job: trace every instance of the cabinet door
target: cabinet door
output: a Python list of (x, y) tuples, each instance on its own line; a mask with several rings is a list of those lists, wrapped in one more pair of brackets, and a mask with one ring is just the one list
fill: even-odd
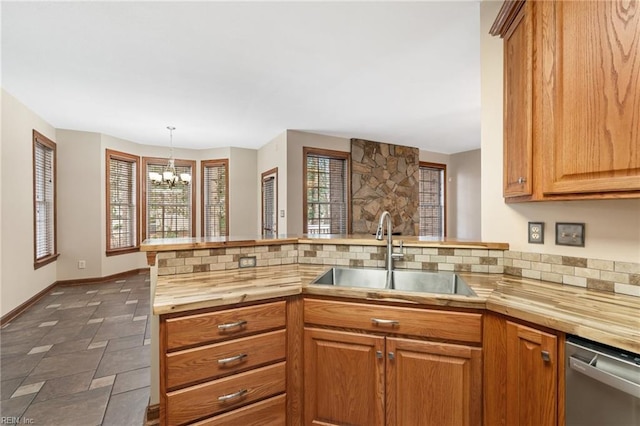
[(524, 426), (547, 426), (556, 425), (557, 413), (557, 340), (556, 336), (515, 323), (507, 321), (507, 358), (506, 367), (507, 373), (506, 406), (506, 424)]
[(359, 334), (337, 331), (305, 328), (304, 346), (305, 418), (305, 425), (350, 425), (371, 426), (384, 424), (384, 337)]
[(505, 93), (504, 102), (504, 197), (510, 197), (532, 195), (532, 122), (533, 118), (532, 103), (533, 42), (532, 27), (532, 2), (527, 2), (520, 10), (504, 40), (504, 89)]
[(482, 385), (481, 349), (458, 345), (394, 338), (387, 338), (386, 352), (387, 360), (386, 384), (387, 394), (387, 425), (410, 426), (426, 425), (451, 426), (481, 425)]
[(554, 2), (539, 2), (542, 26), (542, 39), (548, 41), (542, 47), (542, 134), (539, 142), (543, 157), (543, 192), (547, 194), (578, 193), (640, 190), (640, 3), (620, 1), (558, 1)]

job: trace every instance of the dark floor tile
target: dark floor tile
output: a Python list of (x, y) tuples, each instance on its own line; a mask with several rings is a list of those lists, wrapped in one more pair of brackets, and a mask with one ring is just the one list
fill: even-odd
[(120, 303), (114, 304), (103, 304), (99, 305), (97, 309), (92, 316), (94, 318), (103, 318), (113, 316), (132, 314), (136, 311), (136, 304), (126, 305), (124, 300)]
[(80, 321), (84, 320), (85, 322), (93, 315), (97, 308), (97, 306), (86, 306), (78, 308), (69, 308), (67, 309), (62, 306), (51, 316), (54, 318), (61, 320), (74, 319)]
[(139, 369), (117, 374), (112, 391), (112, 395), (150, 386), (150, 367), (148, 367)]
[(15, 391), (21, 384), (24, 378), (15, 378), (17, 379), (5, 380), (0, 381), (0, 400), (9, 399)]
[(70, 341), (77, 340), (77, 336), (83, 329), (85, 325), (79, 324), (71, 326), (64, 326), (64, 324), (61, 328), (59, 324), (51, 328), (50, 332), (46, 335), (38, 342), (38, 346), (45, 345), (52, 345), (59, 344)]
[(28, 342), (18, 345), (4, 345), (0, 344), (0, 359), (4, 360), (18, 355), (25, 355), (35, 346), (37, 346), (37, 339), (35, 344), (32, 342)]
[(104, 348), (93, 349), (44, 358), (31, 373), (27, 379), (28, 384), (44, 380), (61, 377), (96, 369), (103, 355)]
[(3, 418), (17, 418), (22, 416), (25, 411), (36, 395), (35, 393), (33, 394), (25, 395), (18, 397), (0, 401), (0, 413)]
[(101, 424), (109, 398), (111, 387), (105, 387), (78, 393), (31, 404), (24, 414), (24, 417), (33, 419), (35, 424), (42, 425), (59, 426), (89, 426)]
[(4, 341), (4, 333), (13, 332), (19, 331), (32, 328), (37, 328), (42, 323), (50, 320), (53, 311), (54, 313), (56, 309), (51, 309), (50, 312), (44, 312), (48, 315), (44, 315), (38, 318), (32, 318), (28, 320), (24, 319), (17, 320), (10, 323), (8, 327), (2, 330), (2, 337)]
[(119, 303), (123, 303), (128, 299), (128, 294), (117, 291), (118, 292), (105, 294), (99, 295), (101, 294), (95, 295), (92, 299), (92, 301), (99, 301), (103, 304), (108, 303), (114, 304)]
[(144, 335), (140, 334), (134, 335), (120, 338), (110, 339), (106, 348), (106, 352), (112, 352), (124, 349), (126, 349), (143, 345)]
[(2, 380), (7, 380), (27, 377), (39, 364), (46, 353), (37, 353), (39, 354), (25, 355), (20, 355), (12, 357), (8, 357), (2, 360)]
[(132, 322), (134, 315), (134, 314), (130, 313), (132, 314), (126, 314), (114, 316), (110, 316), (104, 317), (103, 324), (106, 324), (118, 322), (128, 322), (126, 323)]
[(149, 395), (150, 391), (148, 387), (112, 396), (110, 399), (103, 422), (103, 426), (139, 426), (144, 424), (145, 413), (149, 400)]
[(41, 388), (33, 402), (35, 403), (67, 395), (69, 395), (88, 390), (93, 378), (94, 371), (90, 370), (82, 373), (67, 376), (54, 379), (47, 380), (42, 388)]
[(102, 341), (144, 333), (146, 325), (144, 321), (136, 321), (134, 322), (103, 322), (100, 328), (94, 337), (94, 340)]
[[(2, 347), (6, 347), (28, 343), (36, 343), (45, 335), (49, 332), (49, 327), (37, 327), (33, 328), (29, 328), (13, 332), (9, 328), (0, 331), (0, 340), (2, 344)], [(41, 321), (41, 323), (46, 321)]]
[(108, 352), (104, 354), (96, 372), (95, 377), (97, 378), (147, 367), (150, 365), (150, 345), (120, 350), (112, 352)]
[(76, 340), (68, 341), (63, 343), (55, 344), (53, 346), (47, 353), (45, 356), (48, 357), (75, 352), (86, 350), (93, 338), (87, 338), (85, 339)]
[(89, 338), (93, 339), (93, 338), (99, 329), (101, 325), (101, 323), (95, 323), (91, 324), (88, 324), (84, 326), (82, 330), (76, 337), (76, 339), (80, 340), (81, 339)]

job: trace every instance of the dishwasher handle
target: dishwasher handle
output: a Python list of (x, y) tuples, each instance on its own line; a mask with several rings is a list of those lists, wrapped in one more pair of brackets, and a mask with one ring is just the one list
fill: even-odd
[(640, 385), (608, 372), (600, 369), (581, 360), (572, 356), (569, 359), (569, 367), (573, 370), (628, 394), (636, 398), (640, 399)]

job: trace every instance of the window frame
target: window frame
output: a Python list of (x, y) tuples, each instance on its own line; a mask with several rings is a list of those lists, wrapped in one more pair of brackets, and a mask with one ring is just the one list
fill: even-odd
[[(57, 144), (34, 129), (32, 131), (32, 175), (33, 217), (33, 249), (34, 269), (38, 269), (57, 260), (59, 254), (57, 251)], [(36, 169), (36, 151), (39, 144), (52, 151), (52, 160), (53, 170), (52, 174), (53, 180), (52, 190), (53, 194), (53, 222), (52, 253), (46, 255), (39, 258), (37, 256), (38, 239), (37, 234), (37, 218)]]
[(140, 171), (140, 157), (135, 155), (106, 148), (105, 152), (105, 187), (106, 193), (105, 197), (106, 203), (106, 256), (112, 256), (131, 253), (139, 251), (140, 241), (140, 195), (141, 191), (137, 188), (135, 196), (135, 215), (134, 215), (136, 231), (134, 237), (134, 245), (120, 248), (110, 248), (111, 234), (111, 201), (110, 192), (111, 188), (110, 181), (110, 165), (112, 159), (123, 161), (135, 164), (135, 172), (134, 181), (137, 186), (141, 186)]
[(265, 171), (261, 175), (261, 234), (264, 238), (266, 236), (265, 229), (265, 214), (264, 191), (264, 186), (266, 181), (271, 178), (274, 178), (274, 210), (275, 220), (274, 224), (275, 228), (272, 232), (271, 238), (276, 238), (278, 235), (279, 222), (278, 205), (278, 188), (279, 184), (278, 179), (278, 167)]
[[(142, 219), (141, 234), (141, 241), (147, 240), (147, 202), (148, 166), (153, 165), (165, 167), (168, 164), (169, 158), (149, 157), (142, 157), (142, 171), (141, 181), (143, 181), (141, 194), (142, 198), (142, 210), (141, 215)], [(196, 237), (196, 162), (197, 161), (193, 160), (174, 159), (176, 167), (181, 166), (191, 167), (191, 183), (189, 184), (191, 188), (191, 237)]]
[(229, 159), (214, 159), (210, 160), (202, 160), (201, 163), (201, 236), (205, 238), (205, 232), (207, 228), (205, 210), (205, 195), (207, 192), (207, 188), (205, 182), (205, 170), (207, 167), (224, 166), (225, 170), (225, 220), (226, 224), (224, 233), (221, 232), (220, 237), (224, 237), (229, 236), (230, 225), (229, 221), (230, 217), (229, 212)]
[(307, 157), (310, 155), (328, 158), (332, 159), (345, 160), (346, 164), (346, 200), (345, 200), (347, 207), (346, 212), (347, 216), (346, 221), (346, 234), (351, 234), (352, 230), (352, 214), (351, 191), (351, 156), (350, 152), (332, 150), (309, 147), (303, 147), (303, 182), (302, 187), (303, 209), (302, 213), (303, 231), (305, 235), (308, 231), (308, 220), (307, 179)]
[[(437, 163), (421, 161), (419, 163), (419, 170), (423, 168), (438, 169), (443, 171), (442, 190), (443, 208), (442, 227), (443, 231), (442, 236), (437, 238), (447, 238), (447, 210), (448, 206), (447, 197), (447, 165), (443, 163)], [(420, 197), (420, 186), (418, 189)], [(420, 178), (417, 184), (420, 185)], [(418, 209), (420, 209), (420, 205), (419, 203)], [(420, 222), (419, 224), (419, 230), (420, 228)]]

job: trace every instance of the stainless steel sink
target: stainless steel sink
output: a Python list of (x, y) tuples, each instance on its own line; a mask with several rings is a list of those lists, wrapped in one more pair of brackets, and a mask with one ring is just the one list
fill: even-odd
[[(473, 291), (460, 276), (451, 272), (434, 272), (403, 270), (392, 270), (392, 289), (401, 291), (435, 293), (476, 296)], [(334, 267), (316, 278), (311, 284), (330, 285), (345, 287), (362, 287), (376, 289), (385, 289), (387, 273), (384, 269), (350, 268), (342, 268)]]

